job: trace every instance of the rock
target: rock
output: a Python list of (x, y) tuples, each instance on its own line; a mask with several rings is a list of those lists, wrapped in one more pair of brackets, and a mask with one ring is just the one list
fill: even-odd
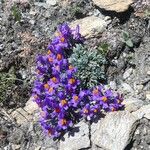
[[(85, 149), (89, 147), (90, 147), (89, 131), (89, 127), (86, 123), (82, 122), (80, 122), (76, 125), (75, 125), (74, 129), (71, 131), (70, 136), (67, 132), (64, 136), (64, 141), (60, 141), (60, 149), (63, 150), (74, 150)], [(80, 131), (75, 131), (78, 130)]]
[(110, 11), (122, 12), (126, 11), (133, 2), (133, 0), (93, 0), (94, 4), (103, 9)]
[(34, 114), (34, 112), (39, 110), (39, 109), (38, 105), (34, 102), (33, 101), (31, 97), (26, 103), (25, 108), (24, 106), (24, 110), (28, 112), (28, 114), (32, 114), (30, 115)]
[(111, 89), (116, 90), (117, 89), (116, 82), (114, 81), (110, 81), (110, 83), (109, 84)]
[(133, 90), (130, 85), (126, 83), (124, 83), (120, 84), (122, 85), (123, 89), (124, 92), (133, 93)]
[(2, 52), (4, 48), (4, 45), (2, 44), (0, 44), (0, 51)]
[(12, 150), (19, 150), (21, 147), (21, 145), (12, 144)]
[(139, 119), (127, 111), (121, 111), (119, 112), (114, 112), (107, 114), (105, 118), (101, 119), (98, 123), (94, 124), (92, 124), (91, 129), (91, 139), (93, 144), (104, 149), (111, 150), (124, 150), (124, 149), (129, 143), (131, 139), (131, 136), (134, 131), (136, 127), (138, 122), (136, 121)]
[(46, 0), (46, 4), (48, 4), (50, 6), (55, 6), (57, 4), (57, 0)]
[(80, 32), (82, 36), (85, 36), (85, 38), (90, 38), (96, 36), (101, 33), (106, 29), (107, 23), (105, 21), (98, 17), (92, 16), (88, 16), (90, 17), (86, 17), (82, 19), (79, 19), (70, 23), (70, 25), (72, 28), (76, 28), (77, 25), (81, 26), (80, 27)]
[(128, 112), (133, 112), (137, 110), (143, 106), (144, 104), (145, 103), (141, 100), (131, 97), (130, 97), (126, 99), (124, 99), (123, 103), (125, 106), (125, 110), (130, 111)]
[(148, 119), (150, 119), (150, 104), (148, 105), (146, 105), (142, 107), (138, 110), (132, 113), (132, 114), (140, 119), (142, 119), (144, 117)]
[(146, 91), (146, 99), (150, 100), (150, 91)]
[(35, 2), (34, 5), (40, 7), (45, 7), (43, 8), (48, 9), (49, 5), (48, 5), (45, 3), (39, 2)]
[(143, 90), (144, 86), (142, 84), (136, 85), (135, 83), (134, 88), (134, 90), (138, 90), (140, 92)]
[(36, 146), (34, 150), (41, 150), (41, 146), (37, 146), (37, 148)]
[(27, 121), (31, 119), (31, 116), (27, 115), (29, 114), (21, 108), (19, 108), (17, 109), (11, 113), (12, 118), (14, 118), (19, 125), (20, 123), (20, 125), (26, 122), (29, 122)]
[(147, 75), (150, 75), (150, 71), (147, 71)]
[(28, 102), (27, 102), (25, 107), (23, 108), (19, 108), (14, 111), (11, 113), (11, 117), (15, 119), (17, 123), (21, 125), (21, 124), (26, 123), (30, 120), (34, 120), (32, 119), (36, 116), (37, 118), (37, 115), (35, 115), (35, 112), (39, 110), (37, 104), (32, 101), (32, 98), (30, 98)]
[(123, 75), (123, 78), (126, 79), (132, 74), (133, 70), (134, 69), (130, 68), (128, 70), (127, 69)]
[(9, 138), (9, 142), (13, 143), (13, 144), (17, 145), (21, 144), (22, 140), (24, 135), (23, 130), (16, 128), (12, 133), (10, 137)]

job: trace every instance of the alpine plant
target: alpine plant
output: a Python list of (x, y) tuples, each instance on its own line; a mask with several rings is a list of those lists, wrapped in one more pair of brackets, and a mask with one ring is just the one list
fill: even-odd
[(110, 89), (106, 89), (105, 86), (101, 85), (85, 90), (81, 88), (82, 81), (78, 80), (76, 77), (77, 69), (73, 65), (68, 62), (68, 55), (76, 44), (83, 44), (83, 40), (84, 41), (79, 32), (79, 26), (77, 26), (75, 30), (72, 30), (67, 24), (63, 24), (59, 26), (55, 36), (51, 43), (47, 48), (47, 55), (39, 55), (37, 58), (36, 75), (36, 79), (34, 83), (34, 87), (32, 93), (33, 99), (38, 105), (41, 109), (41, 116), (40, 123), (45, 133), (50, 136), (54, 138), (58, 138), (77, 122), (84, 118), (92, 121), (96, 116), (102, 112), (102, 110), (107, 112), (112, 111), (116, 111), (123, 108), (122, 101), (123, 100), (121, 94), (115, 93)]

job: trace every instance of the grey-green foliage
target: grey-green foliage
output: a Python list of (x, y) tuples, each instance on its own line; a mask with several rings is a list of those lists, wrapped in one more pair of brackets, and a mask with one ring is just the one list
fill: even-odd
[(21, 13), (19, 9), (16, 5), (13, 5), (12, 8), (12, 14), (14, 17), (15, 21), (21, 22), (19, 21), (21, 21), (21, 17), (22, 17)]
[(14, 80), (16, 77), (13, 71), (13, 69), (11, 69), (9, 73), (5, 73), (5, 72), (0, 73), (0, 102), (4, 101), (6, 97), (7, 93), (11, 88), (14, 84), (14, 81), (16, 80)]
[(123, 31), (122, 35), (123, 39), (122, 40), (128, 47), (132, 48), (133, 47), (133, 43), (130, 37), (128, 32)]
[(108, 52), (109, 45), (106, 43), (101, 43), (99, 47), (98, 46), (98, 51), (105, 57)]
[(69, 61), (73, 66), (77, 67), (78, 70), (76, 74), (77, 78), (80, 79), (82, 88), (87, 88), (95, 86), (99, 84), (101, 83), (99, 82), (106, 80), (105, 72), (104, 69), (105, 69), (104, 66), (106, 64), (106, 60), (104, 56), (100, 54), (98, 50), (94, 50), (88, 51), (86, 48), (79, 44), (80, 45), (75, 45), (77, 46), (73, 49), (73, 53), (69, 59)]
[(148, 10), (147, 8), (144, 12), (144, 16), (146, 17), (150, 17), (150, 7)]

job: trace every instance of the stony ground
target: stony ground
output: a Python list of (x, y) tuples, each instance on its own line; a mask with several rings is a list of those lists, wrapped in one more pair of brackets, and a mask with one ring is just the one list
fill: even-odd
[[(0, 149), (9, 150), (81, 150), (85, 149), (96, 150), (146, 150), (150, 149), (150, 60), (150, 2), (147, 0), (135, 0), (133, 4), (131, 0), (123, 2), (113, 3), (109, 0), (105, 1), (97, 0), (44, 0), (0, 0), (0, 89)], [(106, 71), (108, 78), (107, 82), (111, 88), (120, 92), (124, 95), (125, 110), (120, 112), (108, 113), (105, 117), (90, 125), (81, 120), (69, 134), (65, 134), (63, 138), (59, 141), (54, 141), (43, 134), (38, 122), (39, 111), (36, 105), (30, 97), (32, 85), (34, 78), (35, 58), (37, 54), (44, 53), (47, 45), (52, 37), (57, 25), (63, 22), (67, 22), (72, 26), (79, 24), (81, 28), (81, 33), (85, 36), (86, 40), (85, 44), (90, 48), (97, 48), (102, 43), (107, 43), (109, 46), (106, 55), (109, 62)], [(128, 32), (129, 36), (133, 44), (131, 48), (123, 40), (122, 32)], [(110, 6), (106, 5), (110, 2)]]

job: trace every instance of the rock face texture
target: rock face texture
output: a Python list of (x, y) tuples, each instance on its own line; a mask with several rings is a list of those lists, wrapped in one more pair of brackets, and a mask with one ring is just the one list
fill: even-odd
[(64, 139), (64, 141), (61, 141), (60, 144), (60, 148), (58, 149), (63, 150), (76, 150), (88, 148), (90, 147), (89, 131), (89, 126), (85, 123), (83, 122), (78, 123), (77, 126), (76, 124), (74, 129), (70, 134), (72, 135), (67, 134), (69, 133), (65, 134)]
[(79, 19), (75, 21), (71, 22), (70, 26), (74, 28), (78, 25), (80, 25), (80, 31), (81, 35), (82, 35), (86, 38), (90, 38), (96, 36), (104, 31), (107, 25), (107, 23), (105, 21), (98, 17), (92, 16), (88, 17), (86, 17), (82, 19)]
[(133, 115), (137, 116), (139, 119), (142, 119), (143, 117), (149, 119), (150, 119), (150, 103), (149, 105), (145, 105), (139, 109), (135, 112), (133, 112)]
[(94, 4), (103, 9), (110, 11), (122, 12), (126, 11), (133, 2), (133, 0), (93, 0)]
[[(11, 113), (11, 117), (15, 119), (18, 124), (20, 125), (35, 119), (36, 118), (36, 120), (39, 120), (37, 119), (38, 117), (34, 117), (37, 116), (38, 114), (35, 115), (35, 112), (38, 112), (39, 110), (39, 109), (36, 103), (34, 102), (33, 101), (31, 97), (27, 102), (25, 107), (23, 108), (21, 108), (21, 107), (17, 109)], [(32, 115), (34, 114), (34, 116)]]
[(91, 139), (93, 144), (98, 146), (99, 147), (109, 150), (123, 150), (129, 143), (131, 139), (129, 138), (132, 136), (130, 136), (134, 131), (137, 125), (137, 117), (134, 116), (130, 113), (126, 111), (119, 112), (109, 113), (104, 119), (100, 120), (96, 127), (94, 123), (91, 127)]
[(133, 97), (130, 97), (126, 99), (123, 101), (123, 103), (125, 106), (125, 110), (130, 111), (128, 112), (133, 112), (137, 110), (143, 106), (144, 104), (144, 102), (143, 101)]

